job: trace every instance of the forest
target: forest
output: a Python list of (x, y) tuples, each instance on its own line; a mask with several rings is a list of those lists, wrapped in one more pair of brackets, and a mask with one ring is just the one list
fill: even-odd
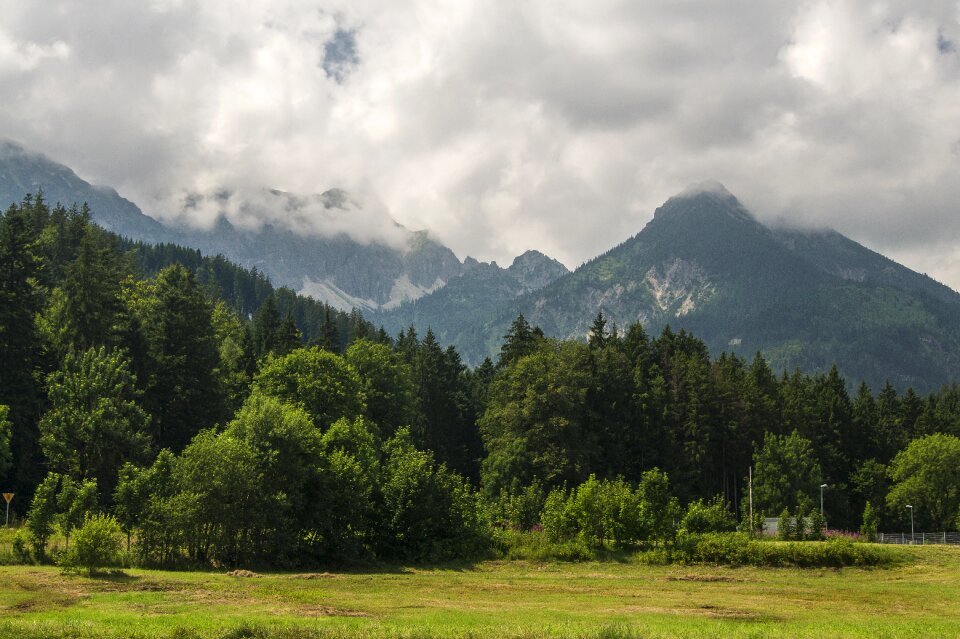
[[(14, 493), (13, 514), (25, 523), (21, 544), (34, 560), (42, 561), (51, 535), (69, 536), (94, 517), (107, 518), (125, 534), (129, 551), (145, 566), (247, 565), (298, 566), (368, 560), (446, 560), (483, 556), (506, 531), (543, 531), (552, 538), (629, 547), (673, 540), (679, 531), (754, 530), (763, 516), (819, 513), (821, 493), (826, 524), (834, 530), (909, 530), (910, 505), (918, 531), (955, 530), (960, 523), (960, 390), (955, 379), (928, 396), (865, 385), (830, 372), (774, 371), (759, 353), (750, 360), (726, 353), (713, 358), (702, 340), (684, 331), (648, 335), (640, 323), (618, 328), (598, 314), (584, 340), (552, 340), (519, 316), (504, 337), (499, 357), (469, 369), (456, 350), (411, 327), (392, 337), (355, 312), (345, 313), (272, 284), (260, 273), (182, 247), (131, 243), (93, 225), (87, 207), (51, 206), (38, 194), (8, 208), (0, 219), (0, 489)], [(754, 520), (750, 521), (747, 482), (751, 474)]]

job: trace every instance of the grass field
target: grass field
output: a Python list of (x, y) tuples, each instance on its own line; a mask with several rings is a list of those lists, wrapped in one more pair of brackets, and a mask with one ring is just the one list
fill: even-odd
[(241, 578), (214, 572), (172, 572), (129, 570), (123, 575), (97, 579), (62, 574), (54, 567), (0, 566), (0, 636), (29, 639), (35, 637), (291, 637), (567, 637), (960, 637), (960, 548), (930, 547), (903, 548), (904, 561), (895, 567), (841, 570), (650, 566), (628, 563), (566, 563), (486, 562), (460, 568), (402, 568), (329, 574), (274, 574)]

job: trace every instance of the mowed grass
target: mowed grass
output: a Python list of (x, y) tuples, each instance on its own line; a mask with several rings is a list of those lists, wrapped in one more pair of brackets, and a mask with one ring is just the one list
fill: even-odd
[(29, 639), (36, 637), (118, 638), (123, 637), (277, 637), (297, 639), (315, 637), (694, 637), (960, 637), (960, 548), (926, 546), (903, 549), (903, 561), (894, 567), (838, 570), (658, 566), (609, 562), (565, 563), (485, 562), (470, 566), (429, 569), (402, 567), (365, 572), (263, 575), (259, 577), (237, 577), (215, 572), (173, 572), (129, 570), (122, 576), (95, 579), (61, 574), (55, 567), (0, 566), (0, 636)]

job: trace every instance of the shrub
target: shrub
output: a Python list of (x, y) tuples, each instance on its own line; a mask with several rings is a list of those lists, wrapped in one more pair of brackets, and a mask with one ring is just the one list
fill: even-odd
[(814, 510), (811, 514), (809, 519), (810, 521), (809, 539), (813, 540), (822, 541), (825, 537), (825, 521), (823, 516), (819, 510)]
[(784, 508), (778, 519), (777, 530), (777, 537), (781, 540), (789, 540), (793, 538), (794, 532), (794, 523), (788, 509)]
[(29, 564), (33, 563), (33, 558), (31, 554), (30, 549), (32, 542), (29, 531), (24, 528), (20, 528), (15, 534), (12, 540), (12, 553), (14, 561), (20, 564)]
[(824, 567), (873, 566), (893, 563), (897, 557), (891, 549), (857, 543), (845, 538), (838, 538), (819, 543), (775, 542), (759, 540), (742, 533), (713, 533), (698, 535), (680, 535), (670, 553), (671, 562), (692, 564), (743, 565), (779, 567)]
[(736, 531), (736, 522), (734, 517), (727, 507), (722, 496), (718, 495), (713, 500), (706, 502), (701, 499), (690, 503), (681, 522), (681, 531), (687, 533), (732, 532)]
[[(867, 501), (863, 513), (863, 522), (859, 533), (868, 541), (874, 542), (877, 538), (878, 521), (878, 517), (876, 512), (869, 501)], [(960, 518), (958, 518), (958, 524), (960, 524)]]
[(500, 557), (510, 560), (522, 560), (539, 562), (554, 561), (583, 561), (597, 558), (595, 552), (581, 537), (559, 541), (553, 540), (546, 532), (538, 531), (496, 530), (495, 534), (496, 550)]
[(100, 569), (119, 565), (119, 555), (123, 537), (122, 531), (118, 523), (112, 516), (104, 515), (97, 515), (92, 517), (88, 517), (74, 535), (74, 543), (71, 549), (65, 553), (62, 563), (68, 569), (86, 569), (91, 576)]

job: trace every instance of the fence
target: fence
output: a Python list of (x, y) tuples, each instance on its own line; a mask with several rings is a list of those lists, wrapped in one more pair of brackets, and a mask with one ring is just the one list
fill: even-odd
[(940, 532), (938, 533), (878, 533), (877, 542), (891, 544), (907, 544), (928, 545), (935, 544), (960, 545), (960, 532)]

